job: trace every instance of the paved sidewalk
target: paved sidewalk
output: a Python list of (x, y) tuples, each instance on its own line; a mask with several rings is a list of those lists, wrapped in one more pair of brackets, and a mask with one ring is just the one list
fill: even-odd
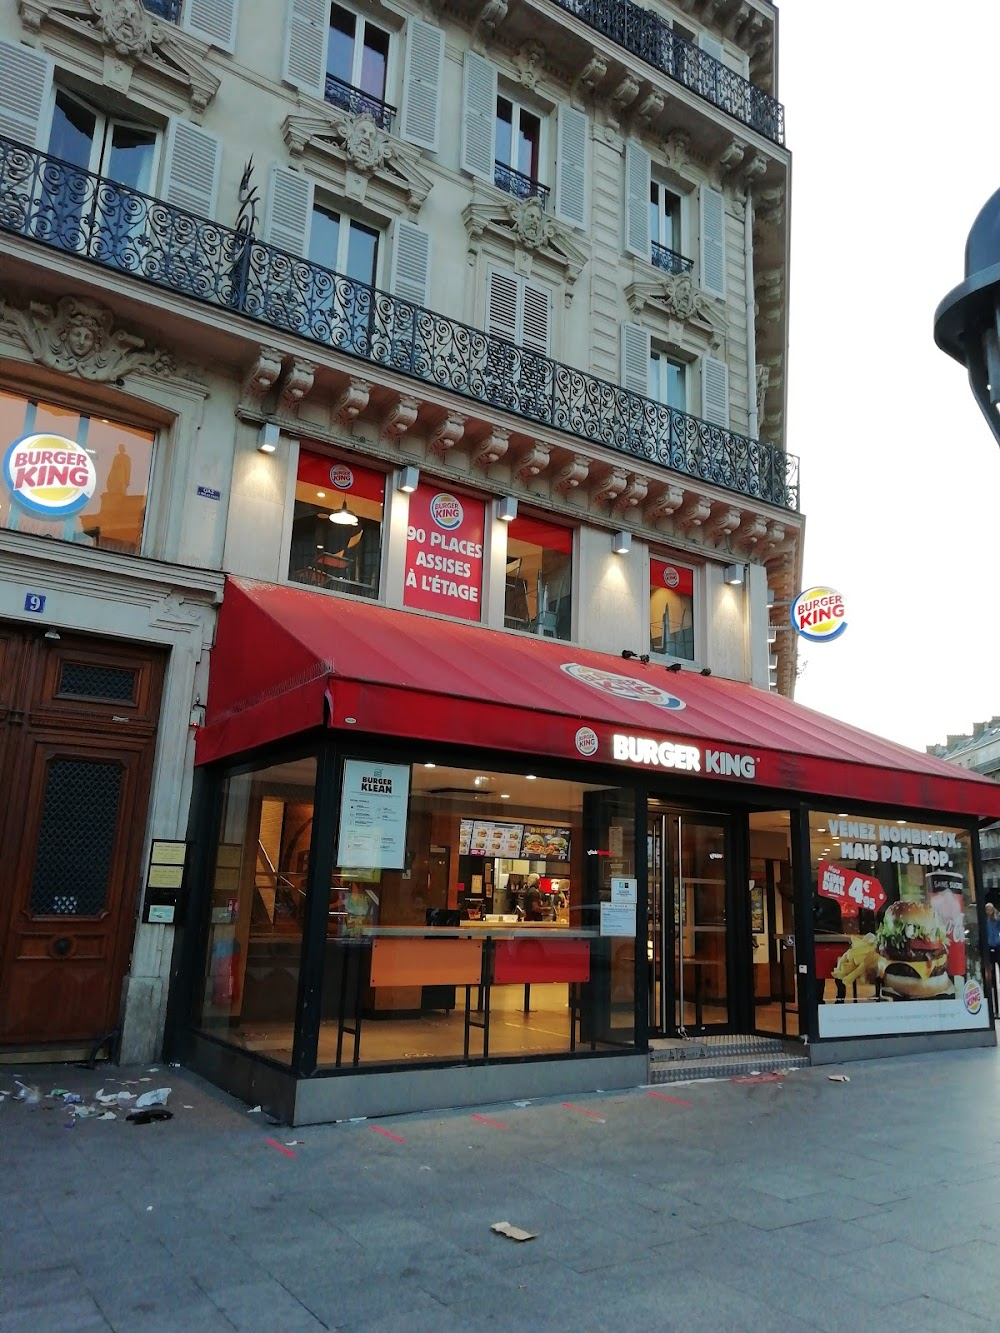
[[(685, 1329), (959, 1330), (995, 1327), (1000, 1294), (1000, 1058), (992, 1049), (796, 1071), (779, 1081), (706, 1083), (513, 1104), (290, 1131), (178, 1069), (80, 1071), (70, 1066), (21, 1068), (25, 1081), (83, 1093), (118, 1091), (117, 1079), (150, 1079), (127, 1088), (133, 1093), (170, 1085), (172, 1121), (140, 1125), (69, 1117), (63, 1105), (0, 1102), (0, 1330), (293, 1330), (319, 1327), (388, 1330)], [(491, 1223), (505, 1220), (538, 1234), (523, 1244), (492, 1233)], [(0, 1068), (0, 1090), (15, 1087), (10, 1071)]]

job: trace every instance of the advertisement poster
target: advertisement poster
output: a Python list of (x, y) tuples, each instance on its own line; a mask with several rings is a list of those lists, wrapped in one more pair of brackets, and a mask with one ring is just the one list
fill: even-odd
[(405, 865), (406, 830), (410, 771), (409, 766), (348, 759), (345, 763), (341, 803), (337, 865), (379, 869), (403, 869)]
[(478, 855), (486, 857), (518, 858), (524, 826), (520, 824), (510, 824), (468, 819), (462, 819), (460, 823), (459, 855)]
[(815, 813), (810, 816), (814, 888), (814, 917), (820, 1037), (832, 1037), (945, 1031), (984, 1027), (989, 1022), (969, 839), (967, 831), (877, 817), (861, 819)]
[(524, 834), (520, 854), (522, 859), (539, 859), (565, 861), (570, 860), (570, 840), (571, 830), (567, 827), (544, 825), (525, 825)]
[(485, 522), (484, 502), (461, 498), (430, 485), (422, 484), (410, 495), (404, 579), (404, 603), (406, 607), (478, 622), (481, 618), (481, 600)]

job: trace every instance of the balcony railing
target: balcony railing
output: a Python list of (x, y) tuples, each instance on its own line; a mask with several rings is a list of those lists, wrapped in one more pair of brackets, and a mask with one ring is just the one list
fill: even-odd
[(183, 0), (142, 0), (143, 7), (155, 15), (169, 22), (179, 23), (180, 19)]
[(678, 36), (664, 18), (627, 0), (553, 0), (561, 7), (644, 61), (775, 143), (784, 144), (784, 109), (781, 103), (698, 47)]
[(277, 329), (488, 406), (686, 476), (789, 509), (798, 509), (798, 460), (768, 444), (706, 422), (347, 277), (285, 251), (0, 136), (0, 230)]
[(654, 241), (651, 247), (651, 261), (653, 265), (662, 270), (672, 274), (679, 275), (691, 271), (694, 261), (669, 248)]
[(355, 87), (350, 85), (331, 75), (327, 75), (325, 83), (325, 101), (354, 115), (366, 114), (372, 118), (377, 126), (387, 133), (391, 133), (393, 121), (396, 114), (396, 108)]
[(550, 193), (549, 188), (533, 178), (497, 160), (495, 164), (494, 181), (497, 187), (522, 200), (536, 198), (544, 211)]

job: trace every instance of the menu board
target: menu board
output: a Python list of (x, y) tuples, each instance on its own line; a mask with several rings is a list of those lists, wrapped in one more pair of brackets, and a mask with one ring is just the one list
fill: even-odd
[(410, 766), (349, 759), (344, 764), (337, 865), (378, 869), (400, 869), (404, 868)]
[(565, 861), (570, 860), (570, 844), (571, 830), (567, 827), (544, 825), (525, 825), (520, 854), (521, 859), (539, 859)]
[(519, 857), (525, 825), (500, 823), (478, 820), (462, 819), (460, 823), (459, 854), (492, 857), (515, 858)]

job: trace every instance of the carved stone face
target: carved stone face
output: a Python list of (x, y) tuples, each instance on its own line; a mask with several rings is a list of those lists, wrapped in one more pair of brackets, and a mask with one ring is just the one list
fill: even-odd
[(82, 360), (90, 356), (96, 350), (96, 335), (94, 330), (89, 324), (81, 322), (71, 325), (66, 334), (66, 343), (71, 353), (78, 359)]
[(356, 118), (349, 128), (345, 138), (345, 147), (349, 155), (358, 166), (365, 169), (372, 169), (382, 165), (385, 154), (385, 146), (379, 131), (373, 120), (364, 114)]

